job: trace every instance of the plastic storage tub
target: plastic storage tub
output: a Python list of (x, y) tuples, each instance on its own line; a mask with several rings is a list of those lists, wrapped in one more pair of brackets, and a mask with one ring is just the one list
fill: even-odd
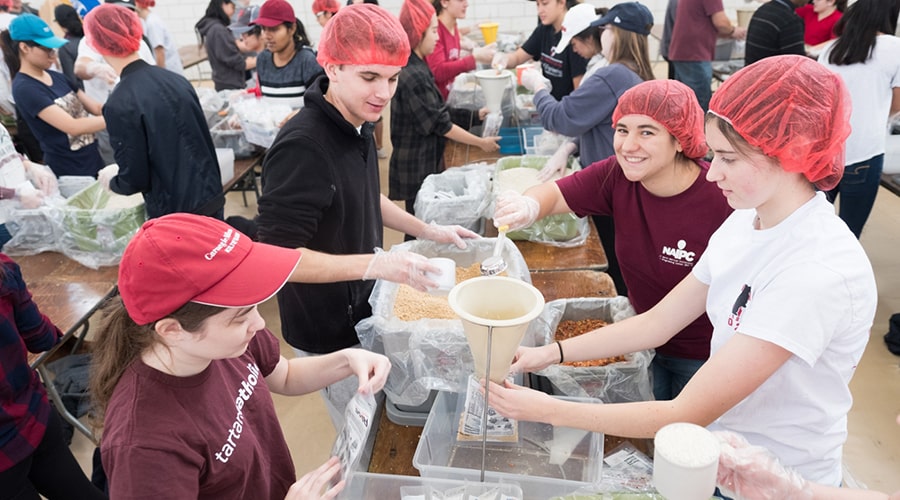
[(229, 125), (229, 120), (226, 119), (219, 122), (209, 130), (216, 148), (231, 148), (234, 152), (234, 157), (240, 159), (249, 157), (254, 153), (255, 149), (247, 140), (243, 129), (232, 129)]
[(489, 188), (489, 170), (474, 168), (453, 168), (437, 174), (428, 175), (424, 180), (417, 194), (415, 205), (415, 216), (425, 222), (449, 225), (458, 224), (479, 234), (483, 232), (484, 214), (490, 202), (488, 194)]
[(465, 496), (459, 497), (467, 500), (471, 498), (481, 498), (480, 495), (495, 491), (500, 494), (496, 497), (490, 497), (494, 500), (523, 500), (523, 490), (516, 484), (512, 483), (484, 482), (476, 482), (384, 474), (360, 473), (351, 474), (348, 484), (338, 498), (349, 500), (427, 500), (435, 497), (434, 493), (442, 494), (450, 490), (464, 489)]
[[(558, 495), (565, 495), (600, 482), (603, 457), (603, 434), (585, 431), (567, 460), (557, 466), (549, 464), (550, 455), (544, 444), (554, 438), (554, 426), (547, 424), (519, 421), (519, 442), (507, 443), (488, 443), (485, 480), (495, 482), (515, 482), (523, 489), (525, 499), (545, 500)], [(413, 459), (413, 464), (424, 478), (478, 481), (480, 477), (481, 457), (481, 441), (457, 441), (460, 417), (459, 400), (466, 396), (442, 391), (436, 399), (423, 431)], [(574, 401), (601, 403), (597, 400), (587, 398), (562, 398)]]
[(64, 236), (73, 240), (78, 250), (93, 252), (114, 252), (121, 253), (133, 235), (141, 226), (146, 219), (144, 203), (141, 195), (122, 196), (110, 192), (103, 188), (98, 181), (67, 199), (62, 220)]

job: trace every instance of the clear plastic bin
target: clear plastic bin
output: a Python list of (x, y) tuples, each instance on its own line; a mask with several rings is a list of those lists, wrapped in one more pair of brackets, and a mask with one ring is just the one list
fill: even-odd
[[(544, 443), (554, 438), (554, 426), (547, 424), (519, 421), (519, 442), (509, 443), (487, 443), (486, 480), (496, 482), (515, 482), (523, 489), (525, 499), (545, 500), (554, 496), (565, 495), (601, 482), (604, 437), (602, 433), (585, 432), (567, 460), (557, 466), (549, 463), (550, 454)], [(424, 478), (478, 481), (480, 477), (482, 441), (457, 441), (460, 419), (459, 400), (466, 396), (455, 393), (441, 392), (436, 399), (423, 431), (413, 459), (413, 464)], [(574, 401), (600, 404), (599, 400), (587, 398), (559, 398)]]
[(458, 488), (465, 488), (466, 500), (493, 491), (498, 491), (499, 495), (495, 500), (523, 500), (523, 491), (517, 484), (504, 482), (477, 482), (441, 479), (435, 479), (411, 476), (365, 473), (352, 473), (348, 484), (338, 498), (349, 500), (428, 500), (432, 498), (428, 493), (433, 492), (443, 493)]
[(210, 132), (215, 148), (231, 148), (234, 152), (234, 157), (238, 159), (249, 158), (255, 151), (254, 146), (249, 143), (243, 129), (232, 129), (229, 125), (229, 120), (222, 120), (210, 129)]
[(433, 222), (444, 225), (458, 224), (477, 233), (482, 234), (485, 211), (490, 202), (488, 194), (489, 188), (489, 172), (483, 169), (474, 169), (453, 168), (440, 173), (426, 176), (418, 192), (415, 203), (415, 216), (428, 223)]

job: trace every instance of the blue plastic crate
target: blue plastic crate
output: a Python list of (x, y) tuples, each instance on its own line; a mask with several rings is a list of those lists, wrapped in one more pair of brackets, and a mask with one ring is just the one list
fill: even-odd
[(520, 128), (516, 127), (508, 127), (506, 128), (501, 128), (499, 132), (501, 139), (499, 142), (500, 148), (499, 153), (506, 155), (521, 155), (524, 151), (524, 145), (522, 141), (522, 133)]

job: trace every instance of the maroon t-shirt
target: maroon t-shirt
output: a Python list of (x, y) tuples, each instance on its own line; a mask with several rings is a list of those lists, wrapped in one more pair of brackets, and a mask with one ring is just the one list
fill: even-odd
[(724, 10), (722, 0), (679, 0), (668, 54), (668, 59), (672, 61), (712, 61), (714, 57), (718, 32), (711, 19), (711, 15)]
[[(595, 215), (608, 215), (614, 218), (616, 253), (624, 280), (628, 288), (629, 299), (637, 312), (641, 313), (651, 308), (687, 275), (705, 250), (710, 237), (732, 211), (718, 187), (704, 178), (709, 163), (698, 161), (702, 171), (694, 183), (682, 193), (669, 197), (659, 197), (650, 193), (639, 183), (629, 181), (624, 175), (614, 155), (560, 180), (557, 183), (568, 205), (578, 216)], [(669, 356), (692, 359), (705, 360), (709, 355), (712, 327), (705, 313), (656, 351)]]
[(294, 466), (276, 415), (273, 402), (264, 378), (272, 372), (280, 359), (278, 340), (266, 329), (258, 332), (243, 355), (237, 358), (213, 361), (201, 374), (188, 377), (175, 377), (156, 370), (138, 360), (127, 369), (117, 385), (108, 407), (101, 447), (102, 462), (109, 479), (110, 498), (121, 499), (148, 498), (245, 499), (283, 499), (295, 478)]

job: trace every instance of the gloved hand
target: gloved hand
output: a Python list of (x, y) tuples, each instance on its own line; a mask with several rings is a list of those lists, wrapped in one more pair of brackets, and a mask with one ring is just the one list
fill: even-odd
[(441, 225), (431, 222), (418, 236), (419, 239), (425, 239), (441, 243), (452, 243), (461, 249), (465, 249), (467, 246), (464, 239), (476, 239), (481, 237), (479, 235), (469, 230), (458, 225)]
[(474, 50), (477, 46), (476, 42), (469, 38), (464, 36), (459, 39), (460, 48), (461, 50), (470, 52)]
[(487, 64), (491, 63), (495, 54), (495, 44), (490, 44), (484, 47), (477, 47), (472, 50), (472, 54), (478, 63)]
[(723, 494), (729, 497), (750, 499), (763, 498), (800, 500), (813, 498), (813, 493), (805, 479), (796, 472), (786, 468), (765, 448), (752, 445), (742, 436), (732, 432), (716, 431), (712, 433), (718, 438), (720, 445), (720, 454), (717, 478), (717, 484)]
[(48, 196), (58, 193), (58, 181), (55, 175), (49, 167), (45, 165), (41, 165), (30, 162), (27, 169), (29, 177), (40, 192), (45, 195)]
[(106, 82), (108, 84), (113, 86), (119, 77), (111, 66), (103, 62), (98, 61), (94, 61), (86, 64), (86, 71), (90, 78), (91, 79), (98, 78)]
[(543, 89), (547, 90), (549, 92), (552, 88), (550, 81), (544, 77), (541, 71), (533, 68), (530, 68), (522, 71), (521, 82), (524, 87), (533, 93), (535, 93)]
[(493, 217), (494, 225), (499, 228), (504, 225), (508, 225), (510, 230), (515, 230), (530, 226), (536, 221), (540, 211), (540, 205), (537, 200), (529, 196), (522, 195), (510, 190), (502, 192), (497, 198), (495, 211)]
[(538, 175), (538, 181), (543, 183), (563, 176), (568, 166), (568, 159), (576, 151), (576, 146), (574, 142), (566, 140), (548, 160), (544, 167), (540, 171)]
[(427, 258), (421, 255), (406, 251), (396, 251), (386, 252), (379, 248), (375, 248), (375, 253), (366, 270), (362, 280), (381, 279), (407, 285), (421, 291), (427, 291), (437, 288), (438, 284), (427, 277), (426, 273), (439, 273), (441, 269), (429, 263)]
[(493, 57), (491, 63), (491, 67), (498, 70), (498, 71), (502, 70), (507, 69), (508, 65), (509, 58), (509, 54), (502, 52), (496, 52)]
[(24, 181), (15, 188), (16, 195), (22, 208), (27, 209), (32, 209), (37, 208), (43, 204), (43, 194), (39, 191), (28, 181)]
[(119, 168), (117, 164), (110, 164), (105, 167), (98, 172), (98, 180), (105, 189), (110, 190), (110, 182), (112, 178), (118, 175)]

